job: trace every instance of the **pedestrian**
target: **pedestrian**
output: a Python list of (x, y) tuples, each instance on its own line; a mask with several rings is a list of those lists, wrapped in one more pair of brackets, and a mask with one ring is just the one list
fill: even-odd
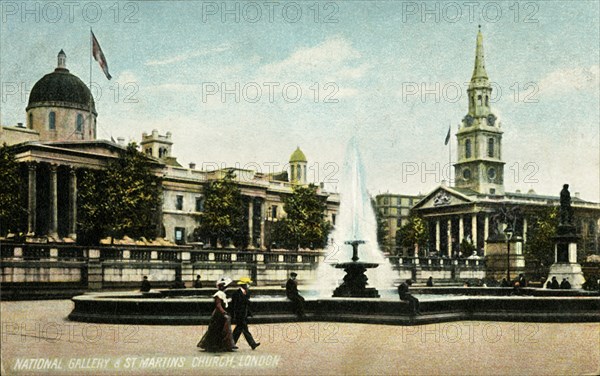
[(509, 287), (509, 284), (506, 278), (503, 278), (501, 282), (500, 288), (501, 287)]
[(198, 274), (196, 277), (196, 278), (193, 285), (194, 288), (201, 288), (203, 287), (202, 282), (200, 278), (202, 277)]
[(225, 293), (225, 289), (231, 284), (232, 280), (227, 277), (223, 277), (216, 283), (218, 290), (213, 296), (215, 307), (212, 313), (208, 328), (197, 345), (197, 346), (210, 352), (230, 352), (234, 350), (235, 346), (231, 329), (231, 319), (226, 310), (228, 307), (228, 299)]
[(407, 301), (412, 314), (415, 315), (421, 315), (419, 304), (419, 300), (409, 293), (409, 288), (412, 284), (412, 280), (408, 279), (402, 283), (398, 286), (398, 290), (399, 296), (401, 301)]
[(432, 276), (430, 276), (427, 281), (426, 286), (429, 287), (433, 287), (433, 280)]
[(560, 285), (560, 289), (571, 289), (571, 285), (567, 278), (563, 278), (563, 279)]
[(557, 280), (556, 276), (553, 276), (551, 282), (551, 289), (559, 289), (560, 287), (559, 282)]
[(143, 276), (143, 279), (140, 290), (142, 292), (148, 292), (150, 291), (152, 287), (149, 281), (147, 276)]
[(297, 280), (296, 282), (297, 273), (292, 272), (286, 284), (286, 295), (288, 299), (292, 301), (294, 311), (297, 316), (302, 319), (306, 318), (304, 310), (304, 304), (305, 300), (299, 293)]
[(235, 345), (242, 333), (246, 340), (253, 350), (260, 346), (260, 343), (255, 341), (248, 329), (248, 317), (252, 317), (252, 314), (250, 310), (250, 300), (249, 285), (253, 281), (247, 277), (243, 277), (238, 281), (239, 289), (232, 295), (232, 321), (236, 326), (233, 332), (233, 340)]
[(518, 282), (519, 282), (520, 287), (527, 287), (527, 281), (523, 274), (519, 274)]

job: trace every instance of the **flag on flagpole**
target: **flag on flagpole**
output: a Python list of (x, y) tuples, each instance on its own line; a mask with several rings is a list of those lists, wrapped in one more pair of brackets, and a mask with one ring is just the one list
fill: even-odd
[(445, 140), (445, 145), (449, 145), (448, 144), (450, 140), (451, 127), (449, 125), (449, 127)]
[(112, 77), (109, 72), (107, 62), (102, 50), (93, 32), (91, 30), (92, 42), (92, 54), (94, 58), (99, 64), (105, 75), (109, 81)]

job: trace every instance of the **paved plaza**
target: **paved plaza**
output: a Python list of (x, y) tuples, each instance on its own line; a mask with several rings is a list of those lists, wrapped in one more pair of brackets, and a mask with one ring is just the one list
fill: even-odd
[(1, 302), (2, 375), (44, 374), (49, 375), (113, 374), (138, 375), (335, 375), (339, 374), (424, 375), (571, 375), (575, 374), (596, 375), (600, 373), (600, 323), (556, 324), (465, 321), (409, 327), (359, 324), (326, 323), (322, 322), (250, 325), (261, 346), (253, 352), (242, 338), (237, 351), (233, 353), (214, 354), (202, 352), (196, 345), (206, 326), (149, 326), (76, 323), (65, 320), (73, 306), (70, 300)]

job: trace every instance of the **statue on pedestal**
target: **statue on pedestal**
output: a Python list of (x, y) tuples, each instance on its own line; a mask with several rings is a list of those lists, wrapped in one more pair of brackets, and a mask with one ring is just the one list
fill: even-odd
[(559, 222), (560, 225), (572, 225), (573, 214), (573, 210), (571, 206), (571, 199), (569, 189), (568, 191), (569, 186), (568, 184), (564, 184), (562, 189), (560, 193), (560, 199)]

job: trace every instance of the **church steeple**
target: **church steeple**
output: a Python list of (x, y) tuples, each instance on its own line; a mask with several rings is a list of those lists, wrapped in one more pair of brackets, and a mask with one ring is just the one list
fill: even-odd
[(475, 63), (473, 73), (471, 80), (471, 86), (479, 86), (484, 85), (489, 86), (488, 76), (485, 67), (484, 53), (483, 42), (483, 36), (480, 27), (477, 35)]
[(66, 56), (65, 52), (61, 49), (57, 57), (57, 66), (56, 71), (59, 71), (68, 72), (68, 70), (66, 67)]
[(502, 131), (496, 117), (492, 112), (490, 106), (492, 90), (485, 66), (483, 43), (483, 36), (480, 29), (477, 35), (475, 61), (471, 82), (467, 90), (468, 96), (468, 112), (464, 118), (457, 134), (458, 149), (457, 147), (458, 159), (455, 165), (456, 187), (472, 189), (477, 192), (487, 194), (500, 195), (504, 193), (503, 176), (503, 166), (501, 145), (502, 137)]

